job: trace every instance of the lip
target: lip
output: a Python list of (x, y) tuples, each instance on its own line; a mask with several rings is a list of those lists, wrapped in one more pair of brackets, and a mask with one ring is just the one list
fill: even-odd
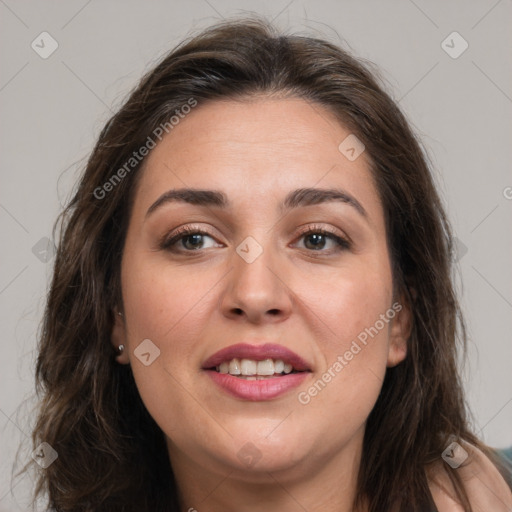
[[(243, 400), (258, 401), (270, 400), (284, 394), (294, 388), (300, 385), (307, 376), (311, 374), (311, 368), (305, 360), (289, 349), (280, 345), (268, 343), (257, 345), (245, 343), (240, 343), (222, 349), (212, 355), (203, 363), (202, 368), (212, 380), (216, 384), (230, 395)], [(214, 369), (224, 361), (230, 361), (235, 358), (260, 361), (269, 358), (276, 360), (280, 359), (285, 363), (291, 364), (298, 373), (292, 373), (260, 380), (249, 381), (229, 374), (221, 374)]]
[(225, 361), (230, 361), (235, 358), (242, 359), (250, 359), (260, 361), (269, 358), (276, 360), (279, 359), (286, 363), (291, 364), (296, 371), (311, 371), (310, 366), (298, 355), (289, 349), (283, 346), (269, 343), (260, 345), (256, 345), (244, 343), (239, 343), (220, 350), (212, 355), (203, 363), (202, 368), (208, 370), (216, 367)]
[(309, 372), (293, 373), (277, 377), (270, 378), (263, 380), (248, 381), (228, 374), (223, 374), (219, 373), (214, 370), (205, 370), (209, 377), (220, 387), (230, 395), (240, 399), (252, 401), (261, 401), (270, 400), (282, 395), (301, 384), (305, 378), (311, 375)]

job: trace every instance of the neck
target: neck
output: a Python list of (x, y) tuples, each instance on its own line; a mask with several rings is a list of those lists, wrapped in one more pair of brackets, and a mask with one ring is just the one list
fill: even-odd
[(333, 455), (312, 456), (297, 462), (290, 467), (278, 469), (266, 468), (261, 464), (250, 470), (219, 463), (219, 459), (213, 460), (204, 455), (195, 459), (186, 455), (168, 440), (167, 441), (171, 463), (180, 495), (180, 511), (185, 512), (227, 512), (243, 510), (247, 512), (255, 512), (268, 509), (283, 512), (294, 512), (301, 510), (312, 512), (355, 512), (354, 505), (361, 454), (362, 433), (353, 438), (350, 444)]

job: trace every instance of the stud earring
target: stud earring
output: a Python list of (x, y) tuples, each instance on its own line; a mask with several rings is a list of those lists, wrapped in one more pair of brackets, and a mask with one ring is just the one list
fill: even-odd
[(124, 351), (124, 347), (125, 348), (123, 344), (122, 344), (120, 346), (119, 344), (118, 350), (120, 356)]

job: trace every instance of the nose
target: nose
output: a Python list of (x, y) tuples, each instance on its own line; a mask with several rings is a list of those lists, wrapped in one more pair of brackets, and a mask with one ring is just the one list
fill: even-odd
[(233, 258), (233, 269), (228, 274), (228, 282), (221, 301), (222, 314), (232, 319), (244, 319), (254, 324), (269, 323), (280, 323), (290, 316), (293, 302), (292, 293), (287, 283), (283, 263), (279, 263), (279, 257), (269, 248), (265, 247), (262, 252), (254, 261), (250, 262), (234, 251)]

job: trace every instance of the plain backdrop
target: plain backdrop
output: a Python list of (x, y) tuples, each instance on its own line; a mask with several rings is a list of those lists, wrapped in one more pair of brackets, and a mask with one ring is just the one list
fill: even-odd
[[(11, 482), (11, 470), (17, 448), (23, 441), (26, 447), (19, 453), (20, 463), (30, 460), (29, 439), (30, 432), (36, 338), (52, 267), (52, 252), (45, 251), (55, 218), (67, 199), (102, 126), (143, 74), (163, 54), (190, 33), (228, 17), (257, 11), (285, 30), (327, 38), (379, 66), (389, 91), (405, 112), (426, 147), (458, 240), (458, 284), (469, 330), (470, 350), (463, 376), (476, 430), (488, 444), (498, 447), (512, 446), (512, 170), (512, 64), (512, 0), (437, 1), (351, 1), (317, 0), (231, 1), (227, 0), (117, 1), (94, 0), (28, 1), (0, 0), (0, 112), (0, 156), (1, 160), (0, 223), (2, 236), (0, 278), (1, 351), (0, 361), (0, 511), (26, 510), (31, 479), (26, 476)], [(57, 49), (48, 56), (53, 44)]]

